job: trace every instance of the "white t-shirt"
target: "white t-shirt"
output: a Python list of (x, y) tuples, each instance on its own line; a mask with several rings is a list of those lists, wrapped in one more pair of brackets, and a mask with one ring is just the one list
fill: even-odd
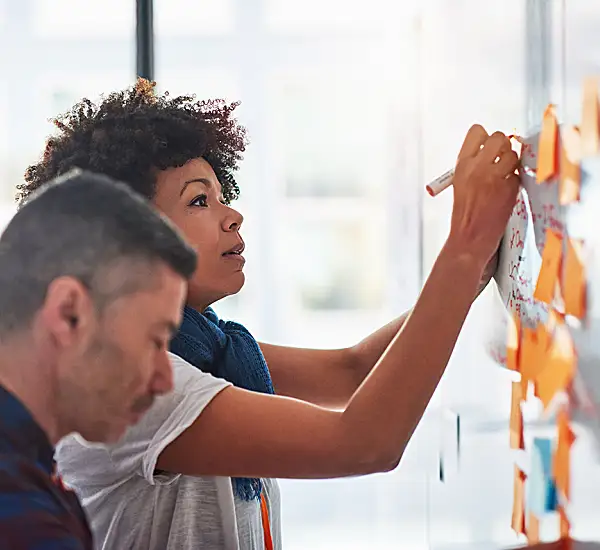
[[(124, 438), (116, 445), (90, 444), (77, 435), (69, 436), (61, 441), (56, 450), (58, 470), (66, 484), (76, 491), (90, 520), (96, 548), (104, 550), (196, 550), (203, 548), (214, 550), (264, 550), (264, 537), (259, 501), (246, 502), (235, 497), (229, 477), (197, 477), (168, 474), (155, 474), (156, 462), (163, 449), (193, 423), (210, 401), (230, 383), (202, 372), (179, 357), (171, 354), (175, 384), (174, 392), (159, 398), (139, 423), (128, 430)], [(276, 480), (263, 480), (269, 510), (274, 549), (281, 549), (280, 520), (280, 496)]]

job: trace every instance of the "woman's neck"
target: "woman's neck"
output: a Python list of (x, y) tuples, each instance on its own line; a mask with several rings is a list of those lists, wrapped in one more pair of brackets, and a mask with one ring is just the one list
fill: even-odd
[(213, 305), (217, 300), (207, 298), (207, 297), (194, 298), (193, 300), (189, 295), (185, 305), (201, 313), (205, 311), (209, 307)]

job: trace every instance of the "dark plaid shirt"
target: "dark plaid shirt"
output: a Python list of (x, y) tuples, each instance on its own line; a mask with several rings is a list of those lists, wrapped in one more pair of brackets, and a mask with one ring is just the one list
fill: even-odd
[(29, 412), (12, 394), (0, 386), (0, 550), (93, 550), (92, 536), (84, 513), (75, 494), (65, 489), (61, 482), (54, 475), (53, 448), (45, 433), (34, 420)]

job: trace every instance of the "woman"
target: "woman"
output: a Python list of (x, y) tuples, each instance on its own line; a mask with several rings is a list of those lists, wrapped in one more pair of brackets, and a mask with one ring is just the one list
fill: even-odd
[(60, 133), (49, 139), (42, 160), (27, 170), (20, 200), (58, 174), (77, 166), (104, 173), (129, 183), (175, 223), (198, 252), (199, 265), (189, 288), (183, 323), (172, 343), (175, 392), (160, 398), (146, 416), (117, 446), (90, 445), (75, 435), (64, 442), (56, 453), (63, 479), (79, 493), (89, 516), (99, 548), (180, 549), (212, 548), (268, 549), (281, 547), (278, 490), (273, 478), (329, 478), (385, 471), (395, 468), (444, 370), (483, 273), (497, 247), (520, 185), (514, 173), (518, 161), (503, 133), (490, 136), (479, 125), (472, 128), (465, 139), (454, 180), (455, 201), (450, 234), (411, 317), (401, 316), (351, 348), (336, 350), (297, 349), (257, 343), (241, 324), (221, 321), (209, 306), (243, 288), (244, 246), (240, 233), (243, 218), (229, 203), (240, 194), (234, 177), (245, 146), (245, 132), (232, 117), (236, 105), (218, 101), (196, 102), (190, 97), (155, 96), (152, 84), (141, 80), (134, 88), (109, 95), (96, 105), (85, 99), (55, 121)]

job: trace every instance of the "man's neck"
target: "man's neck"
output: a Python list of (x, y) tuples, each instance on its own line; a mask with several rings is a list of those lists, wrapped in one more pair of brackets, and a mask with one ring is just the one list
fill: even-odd
[(52, 445), (56, 445), (59, 440), (64, 434), (61, 433), (54, 403), (55, 394), (53, 381), (49, 379), (48, 372), (31, 351), (15, 342), (15, 344), (0, 344), (0, 385), (14, 395), (28, 410), (36, 422), (46, 434)]

